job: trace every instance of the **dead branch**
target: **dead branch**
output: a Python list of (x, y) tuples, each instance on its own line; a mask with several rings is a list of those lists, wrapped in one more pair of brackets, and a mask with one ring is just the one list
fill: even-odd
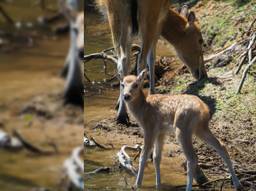
[(85, 136), (84, 137), (84, 146), (87, 147), (96, 147), (96, 146), (95, 142), (91, 140)]
[(248, 28), (247, 33), (246, 31), (243, 35), (243, 37), (245, 33), (248, 37), (249, 36), (252, 30), (254, 25), (256, 22), (256, 18), (255, 18), (250, 25), (249, 30)]
[(128, 149), (134, 151), (138, 151), (140, 152), (142, 148), (140, 147), (142, 146), (137, 145), (133, 146), (133, 147), (125, 145), (123, 146), (122, 146), (120, 150), (117, 154), (118, 160), (120, 164), (121, 168), (122, 167), (130, 173), (134, 175), (135, 176), (137, 175), (137, 171), (133, 165), (132, 166), (132, 161), (130, 157), (126, 152), (125, 150)]
[[(84, 171), (83, 163), (79, 156), (80, 154), (83, 150), (83, 146), (82, 146), (74, 149), (71, 155), (68, 159), (65, 160), (64, 165), (64, 169), (66, 170), (66, 174), (70, 181), (71, 181), (72, 185), (74, 185), (77, 189), (82, 190), (84, 189), (84, 183), (82, 174)], [(76, 161), (79, 160), (80, 160), (80, 162)], [(81, 165), (82, 163), (82, 167)], [(78, 164), (79, 163), (81, 164)]]
[(237, 42), (234, 43), (228, 47), (221, 51), (215, 54), (209, 55), (208, 56), (204, 58), (205, 63), (209, 62), (215, 58), (216, 58), (224, 54), (224, 53), (231, 52), (237, 47), (239, 43)]
[(71, 158), (81, 171), (84, 171), (84, 162), (81, 160), (80, 155), (83, 151), (85, 149), (82, 147), (79, 147), (75, 148), (72, 152)]
[[(99, 59), (103, 60), (103, 67), (105, 75), (111, 76), (110, 77), (110, 78), (104, 81), (108, 82), (111, 81), (117, 77), (115, 73), (115, 75), (108, 74), (107, 69), (107, 65), (108, 61), (113, 64), (117, 65), (118, 62), (117, 57), (115, 53), (115, 51), (113, 47), (102, 50), (101, 52), (89, 54), (84, 56), (84, 63), (85, 65), (87, 61), (88, 62), (92, 60), (96, 60)], [(141, 52), (141, 48), (140, 46), (136, 44), (132, 44), (131, 50), (132, 54), (132, 58), (136, 58), (135, 59), (133, 62), (135, 63), (134, 66), (132, 70), (132, 72), (136, 71), (137, 65), (137, 64), (139, 61), (139, 56)], [(85, 79), (89, 82), (91, 81), (85, 73), (84, 75)]]
[(75, 169), (78, 167), (73, 163), (74, 162), (70, 159), (67, 159), (64, 164), (64, 166), (66, 170), (67, 175), (74, 186), (78, 188), (81, 188), (82, 191), (83, 185), (83, 180), (81, 176), (77, 173)]
[(9, 24), (14, 25), (14, 21), (13, 20), (7, 13), (0, 4), (0, 12), (1, 14), (4, 18)]
[(98, 143), (92, 136), (91, 139), (95, 144), (96, 146), (102, 149), (107, 150), (111, 148), (107, 148), (107, 147), (103, 145)]
[(85, 134), (84, 137), (84, 146), (87, 147), (92, 147), (90, 148), (96, 147), (106, 150), (113, 149), (113, 145), (112, 144), (108, 144), (112, 147), (111, 148), (107, 147), (106, 146), (99, 143), (92, 137), (88, 138)]
[(247, 74), (251, 67), (255, 62), (256, 60), (256, 55), (249, 63), (246, 67), (243, 73), (243, 75), (237, 90), (237, 94), (240, 93), (242, 87), (246, 78)]
[(11, 150), (15, 150), (15, 151), (20, 150), (24, 147), (23, 146), (19, 139), (18, 139), (14, 137), (12, 137), (5, 132), (1, 130), (0, 131), (0, 148), (3, 148)]
[(30, 143), (16, 130), (13, 131), (13, 136), (17, 138), (22, 144), (24, 148), (25, 148), (29, 151), (36, 154), (45, 155), (50, 155), (55, 154), (57, 153), (53, 151), (49, 151), (43, 150), (40, 148), (39, 148), (36, 146)]
[(104, 52), (99, 52), (101, 53), (95, 53), (84, 56), (84, 62), (88, 62), (93, 59), (99, 59), (108, 60), (115, 64), (117, 64), (117, 59), (115, 57), (108, 55)]
[(229, 178), (220, 178), (206, 182), (207, 183), (202, 184), (203, 187), (206, 186), (210, 185), (217, 182), (222, 181), (230, 180), (230, 176)]
[(94, 175), (100, 173), (110, 173), (110, 169), (111, 171), (110, 167), (101, 167), (99, 168), (98, 168), (90, 172), (85, 173), (85, 175)]

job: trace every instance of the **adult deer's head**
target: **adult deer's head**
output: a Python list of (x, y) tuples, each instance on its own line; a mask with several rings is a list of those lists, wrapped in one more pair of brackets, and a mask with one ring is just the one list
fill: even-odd
[(194, 77), (198, 80), (202, 78), (207, 77), (207, 74), (204, 66), (203, 53), (202, 46), (203, 48), (203, 41), (201, 31), (197, 22), (196, 17), (194, 12), (189, 12), (187, 6), (183, 6), (179, 12), (179, 13), (171, 9), (169, 11), (164, 22), (161, 35), (173, 45), (179, 57), (183, 62), (189, 69)]

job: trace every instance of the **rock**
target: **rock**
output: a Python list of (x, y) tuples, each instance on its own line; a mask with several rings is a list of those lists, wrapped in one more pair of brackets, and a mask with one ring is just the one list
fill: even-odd
[(223, 67), (229, 64), (232, 60), (232, 56), (228, 55), (220, 55), (220, 56), (214, 59), (213, 62), (213, 67)]

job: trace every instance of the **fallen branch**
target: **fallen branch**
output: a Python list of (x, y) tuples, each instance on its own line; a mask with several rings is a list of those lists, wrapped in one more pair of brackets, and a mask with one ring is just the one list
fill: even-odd
[(141, 146), (137, 145), (136, 145), (133, 147), (125, 145), (123, 146), (122, 146), (120, 151), (117, 154), (118, 160), (121, 166), (122, 167), (135, 176), (137, 175), (137, 171), (133, 165), (132, 166), (132, 161), (128, 154), (127, 154), (125, 150), (128, 149), (134, 151), (139, 151), (140, 153), (141, 149)]
[(248, 72), (253, 64), (254, 64), (256, 60), (256, 56), (255, 56), (252, 61), (250, 61), (248, 65), (246, 67), (243, 73), (243, 75), (237, 90), (237, 94), (240, 93), (241, 90), (245, 80)]
[[(107, 148), (107, 147), (103, 145), (98, 143), (92, 136), (91, 139), (95, 144), (96, 146), (102, 149), (107, 150), (112, 148)], [(113, 146), (112, 147), (113, 149)]]
[(85, 173), (85, 175), (94, 175), (100, 173), (110, 173), (110, 169), (111, 171), (110, 167), (101, 167), (99, 168), (98, 168), (90, 172)]
[(221, 51), (215, 54), (209, 55), (208, 56), (204, 58), (204, 62), (206, 63), (209, 62), (215, 58), (220, 56), (225, 53), (233, 51), (235, 48), (235, 47), (240, 43), (236, 42), (234, 43), (228, 47)]
[(91, 140), (85, 136), (84, 137), (84, 146), (87, 147), (96, 147), (96, 146), (95, 142)]
[(1, 130), (0, 131), (0, 148), (3, 148), (11, 150), (15, 150), (15, 151), (20, 150), (24, 147), (23, 146), (20, 140), (14, 137), (12, 137), (5, 132)]
[(13, 20), (7, 13), (0, 4), (0, 12), (1, 14), (4, 18), (9, 24), (14, 25), (14, 21)]
[(86, 134), (84, 134), (84, 146), (87, 147), (98, 147), (105, 150), (113, 149), (113, 145), (112, 144), (108, 144), (112, 147), (111, 148), (107, 147), (106, 146), (99, 143), (92, 137), (88, 138)]
[(202, 184), (201, 186), (203, 186), (201, 187), (207, 186), (214, 183), (221, 181), (231, 180), (229, 179), (231, 178), (217, 178), (219, 179), (212, 180)]
[(23, 147), (30, 151), (31, 152), (36, 154), (45, 155), (51, 155), (56, 153), (57, 152), (51, 151), (47, 151), (43, 150), (40, 148), (39, 148), (36, 146), (30, 143), (16, 130), (14, 130), (13, 135), (15, 137), (22, 143)]
[[(104, 81), (108, 82), (111, 81), (117, 77), (117, 75), (116, 74), (112, 75), (107, 72), (107, 61), (109, 61), (114, 64), (116, 65), (118, 64), (118, 60), (117, 56), (113, 47), (102, 50), (101, 52), (89, 54), (90, 55), (85, 55), (83, 60), (84, 62), (84, 64), (92, 60), (99, 59), (103, 60), (103, 67), (105, 75), (110, 76), (110, 78)], [(133, 66), (131, 71), (134, 72), (135, 72), (137, 68), (137, 64), (139, 61), (139, 56), (141, 52), (141, 50), (140, 46), (136, 44), (132, 44), (131, 50), (132, 54), (132, 58), (135, 58), (135, 60), (130, 60), (135, 63)], [(85, 79), (89, 82), (91, 82), (91, 81), (85, 73), (84, 75)]]
[[(79, 156), (81, 151), (83, 151), (83, 147), (81, 146), (82, 147), (78, 147), (73, 150), (72, 154), (69, 158), (65, 160), (64, 165), (65, 171), (66, 169), (66, 174), (70, 181), (71, 181), (72, 185), (74, 185), (77, 189), (82, 190), (84, 189), (84, 183), (82, 174), (84, 171), (83, 163)], [(80, 160), (80, 162), (77, 161)], [(82, 163), (82, 167), (81, 165)]]

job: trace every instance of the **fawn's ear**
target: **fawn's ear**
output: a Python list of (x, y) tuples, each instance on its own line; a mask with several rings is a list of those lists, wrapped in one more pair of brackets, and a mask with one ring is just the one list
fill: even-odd
[(143, 69), (137, 77), (137, 81), (140, 83), (142, 83), (143, 82), (145, 77), (146, 77), (147, 73), (147, 69)]

